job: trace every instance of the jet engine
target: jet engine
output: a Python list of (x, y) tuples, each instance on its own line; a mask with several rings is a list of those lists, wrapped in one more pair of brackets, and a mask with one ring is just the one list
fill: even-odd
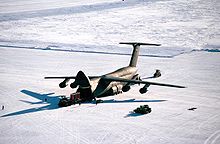
[(78, 85), (75, 80), (74, 82), (70, 84), (70, 87), (73, 89), (77, 87)]
[(138, 91), (142, 94), (143, 94), (147, 92), (148, 91), (147, 88), (142, 88)]
[(147, 89), (150, 85), (151, 84), (146, 84), (146, 85), (138, 91), (142, 94), (143, 94), (147, 92), (148, 90)]
[(64, 81), (59, 84), (60, 89), (61, 88), (65, 88), (66, 87), (69, 80), (70, 79), (65, 79)]
[(125, 92), (129, 91), (130, 90), (130, 86), (126, 85), (122, 87), (122, 91)]

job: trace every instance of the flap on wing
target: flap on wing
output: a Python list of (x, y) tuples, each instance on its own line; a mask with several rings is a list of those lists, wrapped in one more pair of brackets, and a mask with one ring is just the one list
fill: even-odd
[(127, 79), (115, 77), (107, 76), (103, 76), (102, 79), (104, 79), (108, 81), (112, 81), (125, 82), (139, 84), (148, 84), (152, 85), (165, 86), (169, 87), (182, 88), (187, 88), (184, 86), (175, 85), (169, 84), (159, 83), (153, 82), (143, 81), (139, 80)]

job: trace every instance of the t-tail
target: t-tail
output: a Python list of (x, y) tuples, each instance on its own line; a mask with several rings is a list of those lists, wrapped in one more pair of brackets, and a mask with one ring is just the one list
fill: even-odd
[(156, 46), (160, 46), (162, 44), (156, 44), (146, 43), (132, 42), (121, 42), (118, 44), (123, 44), (132, 45), (133, 47), (132, 57), (131, 57), (129, 66), (132, 67), (136, 67), (139, 54), (140, 49), (140, 45)]

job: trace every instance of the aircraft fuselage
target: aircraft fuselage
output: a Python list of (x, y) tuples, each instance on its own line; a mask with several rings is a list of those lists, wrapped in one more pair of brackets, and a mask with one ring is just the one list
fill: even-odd
[(129, 79), (133, 79), (137, 78), (138, 75), (136, 74), (138, 69), (135, 67), (128, 66), (119, 69), (113, 72), (103, 75), (99, 77), (90, 79), (90, 81), (87, 77), (87, 81), (88, 80), (90, 85), (89, 87), (85, 87), (79, 86), (80, 87), (76, 90), (81, 93), (82, 97), (86, 97), (87, 100), (89, 96), (90, 97), (89, 99), (97, 98), (102, 97), (113, 95), (121, 93), (123, 87), (127, 85), (128, 86), (133, 85), (126, 82), (125, 82), (106, 81), (106, 80), (102, 79), (107, 76), (110, 77), (115, 77)]
[(128, 66), (129, 67), (124, 67), (119, 69), (115, 71), (102, 76), (100, 78), (96, 79), (92, 79), (90, 80), (92, 92), (94, 97), (100, 97), (108, 95), (113, 95), (117, 94), (121, 92), (123, 86), (127, 85), (127, 83), (123, 82), (115, 82), (103, 80), (102, 78), (106, 76), (122, 78), (128, 79), (132, 79), (136, 74), (137, 73), (137, 69), (136, 67), (132, 67)]

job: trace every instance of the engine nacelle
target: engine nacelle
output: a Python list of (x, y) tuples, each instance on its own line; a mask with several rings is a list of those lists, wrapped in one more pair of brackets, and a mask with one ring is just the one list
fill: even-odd
[(149, 84), (145, 84), (145, 86), (138, 91), (142, 94), (143, 94), (147, 92), (148, 91), (147, 88), (151, 85)]
[(59, 85), (60, 88), (64, 88), (68, 85), (64, 82), (61, 82)]
[(79, 85), (75, 82), (74, 82), (70, 84), (70, 87), (73, 89), (77, 87)]
[(142, 94), (143, 94), (147, 92), (148, 91), (147, 88), (142, 88), (138, 91)]
[(161, 76), (161, 74), (160, 70), (157, 69), (153, 76), (153, 78), (157, 78)]
[(126, 92), (130, 90), (130, 86), (123, 86), (122, 89), (123, 92)]
[(68, 83), (69, 79), (65, 79), (64, 81), (59, 84), (60, 89), (61, 88), (65, 88), (67, 85), (67, 81)]

